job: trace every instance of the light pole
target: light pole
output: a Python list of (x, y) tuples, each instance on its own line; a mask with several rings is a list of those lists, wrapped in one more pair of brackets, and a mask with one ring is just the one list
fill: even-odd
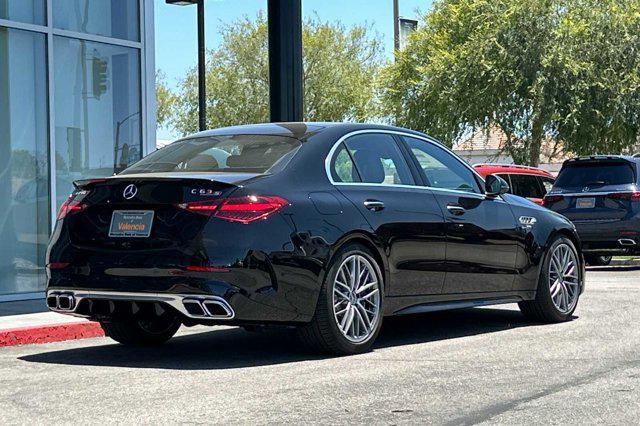
[(199, 130), (201, 131), (206, 130), (206, 97), (205, 74), (205, 43), (204, 20), (204, 0), (165, 0), (167, 4), (179, 5), (181, 6), (197, 4), (197, 15), (198, 49), (198, 100), (199, 122)]
[(393, 9), (394, 31), (394, 51), (398, 51), (400, 49), (399, 26), (399, 3), (398, 5), (399, 0), (393, 0)]
[(301, 0), (268, 0), (268, 33), (269, 65), (269, 90), (270, 122), (298, 122), (303, 120), (302, 35), (302, 15)]

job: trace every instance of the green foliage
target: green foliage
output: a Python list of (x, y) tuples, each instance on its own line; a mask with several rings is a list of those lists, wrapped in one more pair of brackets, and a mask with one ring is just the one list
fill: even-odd
[(539, 162), (541, 144), (544, 139), (556, 140), (567, 151), (582, 154), (598, 152), (615, 153), (638, 143), (640, 122), (640, 1), (630, 0), (439, 0), (424, 18), (425, 24), (411, 35), (407, 49), (397, 53), (396, 62), (383, 69), (381, 80), (381, 96), (388, 115), (396, 117), (397, 124), (427, 132), (450, 144), (472, 129), (498, 127), (507, 137), (505, 149), (517, 162), (535, 165)]
[(157, 71), (155, 76), (156, 98), (156, 103), (157, 107), (156, 114), (157, 124), (160, 126), (166, 126), (168, 123), (170, 118), (172, 105), (175, 101), (175, 97), (168, 88), (165, 75), (161, 70)]
[[(348, 29), (338, 24), (323, 22), (316, 17), (303, 22), (303, 61), (304, 119), (310, 121), (364, 121), (376, 114), (375, 101), (375, 82), (377, 73), (381, 65), (381, 44), (377, 38), (370, 35), (367, 28), (358, 26)], [(268, 96), (268, 43), (266, 18), (259, 14), (256, 19), (236, 21), (222, 29), (222, 42), (219, 48), (208, 52), (206, 68), (207, 124), (209, 128), (249, 123), (267, 122), (269, 117)], [(189, 70), (185, 79), (180, 82), (177, 93), (171, 100), (171, 115), (168, 123), (184, 135), (197, 130), (197, 72), (195, 67)]]

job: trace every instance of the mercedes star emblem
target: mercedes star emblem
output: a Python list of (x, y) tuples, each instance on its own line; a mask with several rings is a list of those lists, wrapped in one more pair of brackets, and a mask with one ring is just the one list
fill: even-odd
[(136, 195), (138, 191), (137, 187), (133, 184), (130, 184), (124, 189), (123, 193), (123, 197), (128, 200), (131, 199), (136, 196)]

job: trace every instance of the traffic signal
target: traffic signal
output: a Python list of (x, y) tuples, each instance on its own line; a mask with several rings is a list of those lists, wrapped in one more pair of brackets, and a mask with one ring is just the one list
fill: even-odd
[(96, 57), (92, 58), (92, 92), (94, 97), (99, 100), (102, 94), (106, 93), (108, 86), (107, 87), (108, 79), (108, 65), (107, 61)]

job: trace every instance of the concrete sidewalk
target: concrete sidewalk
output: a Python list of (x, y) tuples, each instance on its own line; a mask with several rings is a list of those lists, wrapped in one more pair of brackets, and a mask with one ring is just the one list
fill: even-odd
[(47, 310), (43, 300), (36, 301), (0, 303), (0, 347), (37, 343), (47, 343), (59, 341), (102, 336), (104, 334), (99, 324), (83, 319), (51, 312)]
[(640, 257), (626, 258), (628, 257), (617, 257), (619, 258), (614, 257), (611, 262), (609, 266), (640, 266)]
[(86, 322), (90, 322), (81, 318), (78, 318), (53, 312), (42, 312), (40, 313), (33, 313), (20, 315), (0, 316), (0, 332), (10, 329), (30, 327), (37, 327)]

